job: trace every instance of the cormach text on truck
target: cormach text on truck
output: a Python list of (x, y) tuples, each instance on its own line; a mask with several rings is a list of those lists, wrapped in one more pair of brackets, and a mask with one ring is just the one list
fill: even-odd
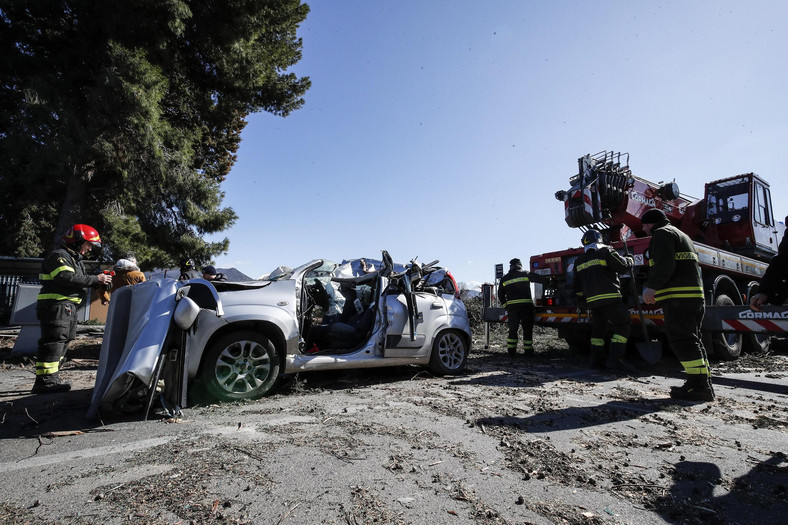
[[(763, 351), (768, 348), (773, 335), (788, 333), (788, 308), (772, 307), (756, 313), (745, 306), (758, 289), (758, 283), (784, 234), (785, 224), (775, 219), (768, 182), (752, 172), (708, 182), (702, 199), (692, 199), (680, 193), (676, 182), (654, 183), (634, 175), (629, 168), (629, 154), (604, 151), (594, 155), (585, 155), (578, 160), (578, 173), (570, 178), (570, 189), (556, 192), (555, 197), (564, 204), (565, 220), (568, 226), (583, 231), (593, 228), (602, 232), (606, 242), (622, 253), (627, 252), (634, 257), (634, 287), (628, 281), (630, 275), (622, 275), (622, 291), (629, 306), (633, 325), (644, 323), (651, 334), (662, 333), (664, 318), (660, 305), (642, 305), (640, 295), (648, 270), (650, 239), (642, 229), (640, 219), (646, 211), (656, 208), (663, 210), (673, 225), (685, 232), (694, 241), (702, 272), (707, 308), (704, 324), (704, 338), (708, 351), (718, 359), (736, 359), (743, 349)], [(578, 308), (573, 291), (572, 274), (574, 259), (584, 251), (580, 247), (531, 256), (530, 270), (549, 279), (549, 284), (534, 283), (535, 324), (556, 328), (571, 347), (579, 349), (588, 345), (590, 328), (587, 311)], [(491, 285), (485, 297), (485, 321), (499, 321), (505, 312), (493, 306)]]

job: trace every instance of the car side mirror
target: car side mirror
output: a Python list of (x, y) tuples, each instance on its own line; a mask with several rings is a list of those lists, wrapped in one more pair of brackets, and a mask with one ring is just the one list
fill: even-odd
[(182, 297), (178, 302), (175, 308), (173, 319), (177, 327), (182, 330), (187, 330), (192, 326), (200, 311), (200, 308), (195, 301), (188, 297)]

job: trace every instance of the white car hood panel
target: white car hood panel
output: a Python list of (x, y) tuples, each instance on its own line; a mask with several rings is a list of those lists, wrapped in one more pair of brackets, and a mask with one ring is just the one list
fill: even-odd
[(87, 417), (94, 417), (103, 403), (111, 403), (123, 395), (128, 387), (133, 375), (146, 385), (151, 385), (158, 360), (170, 330), (178, 290), (190, 283), (192, 291), (200, 291), (198, 299), (202, 306), (214, 306), (221, 313), (221, 303), (216, 292), (208, 282), (200, 279), (183, 282), (165, 278), (161, 280), (154, 280), (120, 288), (112, 293), (100, 354), (98, 367), (91, 405)]

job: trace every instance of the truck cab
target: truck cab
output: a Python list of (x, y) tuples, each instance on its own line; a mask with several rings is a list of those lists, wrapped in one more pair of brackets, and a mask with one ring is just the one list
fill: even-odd
[(716, 242), (710, 243), (729, 251), (755, 259), (768, 261), (777, 251), (779, 242), (783, 235), (785, 226), (774, 219), (769, 183), (753, 173), (748, 173), (708, 183), (705, 186), (706, 222), (716, 234)]

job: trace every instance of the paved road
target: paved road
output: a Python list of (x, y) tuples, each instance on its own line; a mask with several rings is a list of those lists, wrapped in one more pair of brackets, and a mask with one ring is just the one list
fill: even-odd
[(78, 387), (68, 394), (32, 397), (26, 393), (32, 382), (32, 369), (11, 362), (0, 369), (0, 475), (4, 477), (2, 513), (9, 522), (60, 523), (315, 523), (631, 523), (779, 523), (788, 512), (788, 385), (788, 356), (771, 356), (777, 366), (765, 366), (757, 359), (717, 369), (715, 379), (719, 400), (712, 404), (675, 404), (665, 395), (670, 386), (682, 383), (675, 361), (667, 360), (637, 378), (585, 370), (564, 353), (546, 353), (531, 362), (508, 360), (502, 347), (475, 353), (465, 376), (438, 379), (415, 367), (341, 373), (301, 374), (273, 397), (250, 403), (191, 408), (177, 421), (123, 419), (85, 420), (96, 362), (79, 358), (65, 373)]

